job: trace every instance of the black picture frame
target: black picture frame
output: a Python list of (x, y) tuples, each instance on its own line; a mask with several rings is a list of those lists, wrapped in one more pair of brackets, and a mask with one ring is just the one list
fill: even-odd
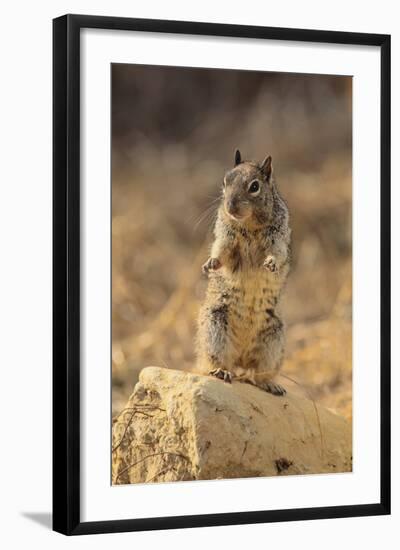
[[(66, 15), (53, 20), (53, 286), (53, 530), (69, 535), (259, 523), (390, 514), (390, 36), (386, 35), (252, 26), (78, 15)], [(379, 46), (381, 53), (381, 162), (380, 182), (381, 204), (381, 365), (381, 440), (380, 445), (381, 493), (379, 502), (368, 504), (266, 511), (260, 511), (90, 522), (81, 522), (80, 517), (80, 31), (85, 28), (108, 29), (243, 38), (251, 38), (371, 46)]]

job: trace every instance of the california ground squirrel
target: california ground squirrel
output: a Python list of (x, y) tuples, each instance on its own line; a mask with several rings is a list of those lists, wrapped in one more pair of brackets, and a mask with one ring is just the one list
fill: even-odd
[(290, 269), (290, 239), (289, 214), (286, 204), (279, 194), (273, 178), (271, 156), (266, 157), (263, 162), (242, 161), (240, 151), (235, 152), (235, 167), (225, 174), (222, 196), (214, 229), (215, 240), (212, 245), (210, 257), (203, 266), (203, 271), (208, 274), (208, 287), (205, 301), (199, 315), (197, 344), (198, 370), (229, 382), (235, 379), (250, 383), (276, 395), (286, 394), (284, 388), (273, 381), (282, 364), (285, 344), (284, 325), (279, 312), (280, 295)]

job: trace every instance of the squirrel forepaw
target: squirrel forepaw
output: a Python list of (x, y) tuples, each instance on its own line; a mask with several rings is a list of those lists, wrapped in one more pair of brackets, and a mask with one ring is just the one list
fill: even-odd
[(277, 272), (278, 270), (276, 259), (273, 255), (268, 255), (263, 264), (263, 267), (269, 271), (272, 272)]
[(211, 271), (215, 271), (221, 268), (221, 263), (219, 259), (217, 258), (210, 258), (203, 264), (202, 269), (203, 273), (207, 274)]

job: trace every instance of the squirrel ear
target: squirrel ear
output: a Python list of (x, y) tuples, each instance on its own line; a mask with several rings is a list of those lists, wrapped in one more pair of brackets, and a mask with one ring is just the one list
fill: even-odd
[(269, 181), (272, 175), (272, 170), (273, 172), (272, 165), (272, 157), (268, 155), (263, 161), (260, 166), (260, 168), (263, 173), (266, 177), (268, 181)]
[(235, 166), (236, 166), (242, 162), (241, 155), (240, 151), (237, 148), (235, 151)]

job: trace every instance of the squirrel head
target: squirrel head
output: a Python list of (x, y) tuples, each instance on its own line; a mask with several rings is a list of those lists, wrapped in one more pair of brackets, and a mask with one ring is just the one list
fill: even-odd
[(247, 227), (257, 227), (267, 224), (272, 214), (274, 194), (273, 195), (272, 162), (271, 156), (268, 156), (260, 163), (253, 161), (242, 161), (240, 150), (235, 150), (235, 166), (225, 174), (223, 185), (223, 209), (224, 213), (230, 220)]

